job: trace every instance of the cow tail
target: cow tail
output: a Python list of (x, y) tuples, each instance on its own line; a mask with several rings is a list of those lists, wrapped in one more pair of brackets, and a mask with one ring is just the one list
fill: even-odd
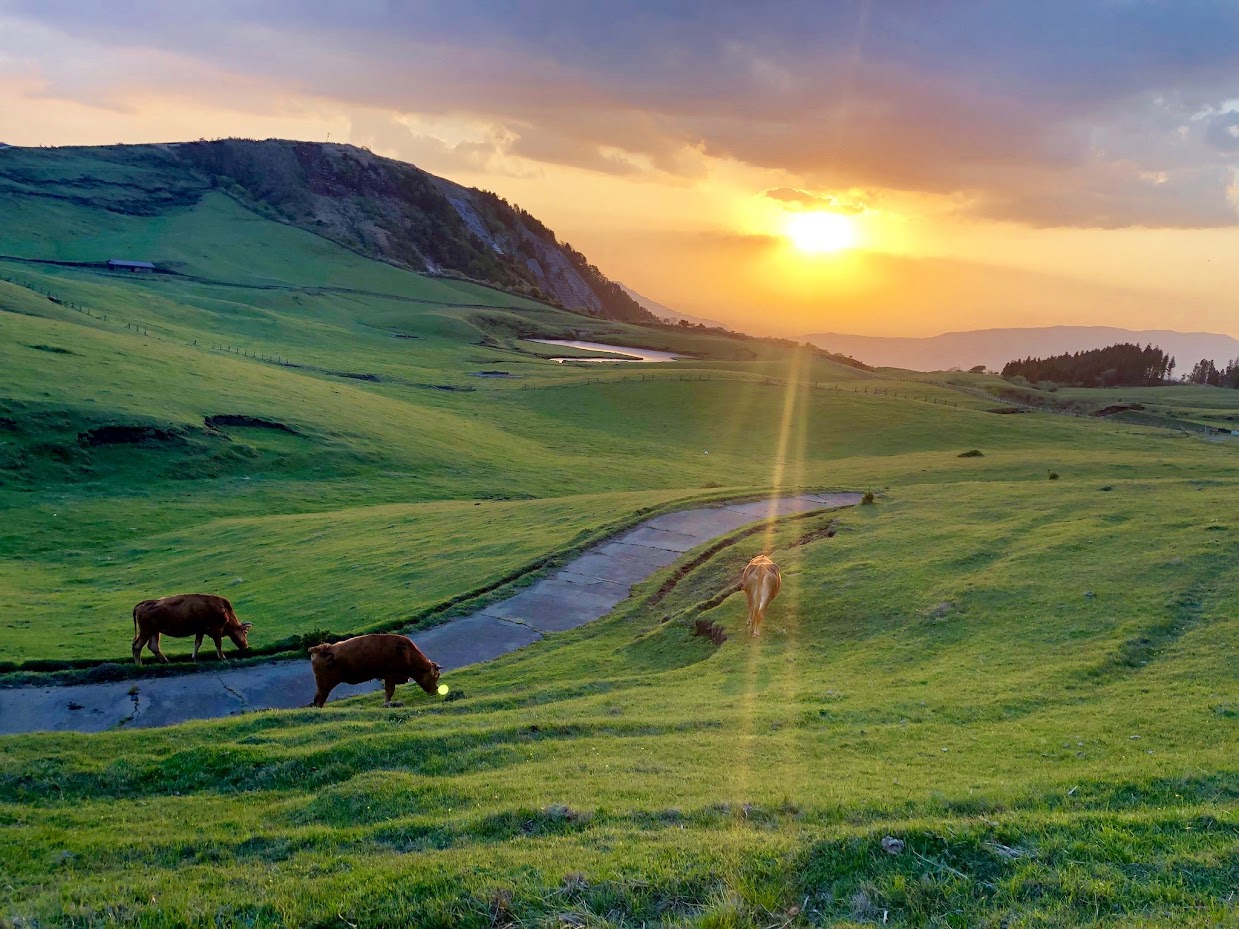
[(761, 586), (759, 594), (759, 610), (764, 612), (774, 598), (775, 594), (775, 578), (772, 576), (765, 579)]
[(135, 635), (135, 640), (138, 635), (138, 626), (137, 613), (138, 609), (142, 604), (143, 601), (134, 606), (132, 613)]

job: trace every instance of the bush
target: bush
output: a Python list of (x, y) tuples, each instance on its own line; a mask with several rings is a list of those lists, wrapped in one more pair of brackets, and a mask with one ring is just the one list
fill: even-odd
[(983, 452), (978, 449), (971, 449), (960, 454), (956, 457), (964, 458), (983, 457)]
[(1058, 480), (1060, 477), (1059, 473), (1052, 470), (1048, 472), (1048, 480)]
[(862, 505), (873, 505), (875, 502), (875, 494), (871, 491), (866, 491), (863, 496), (861, 502)]

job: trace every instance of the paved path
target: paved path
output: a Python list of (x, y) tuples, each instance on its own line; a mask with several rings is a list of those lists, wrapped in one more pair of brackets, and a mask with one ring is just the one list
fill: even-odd
[[(713, 506), (662, 514), (590, 549), (551, 576), (472, 615), (417, 633), (416, 644), (447, 671), (486, 661), (521, 648), (554, 633), (577, 627), (603, 616), (628, 597), (632, 586), (680, 558), (684, 552), (768, 516), (850, 506), (860, 502), (860, 493), (811, 494), (748, 503)], [(257, 710), (305, 707), (316, 689), (308, 660), (285, 660), (230, 669), (223, 667), (167, 677), (94, 684), (0, 689), (0, 735), (46, 730), (98, 732), (118, 726), (154, 727)], [(332, 697), (345, 697), (378, 689), (377, 681), (361, 685), (336, 687)]]

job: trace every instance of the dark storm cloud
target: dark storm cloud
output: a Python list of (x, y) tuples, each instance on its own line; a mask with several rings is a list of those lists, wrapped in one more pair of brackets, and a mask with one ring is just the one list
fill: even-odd
[(0, 6), (16, 19), (33, 20), (101, 48), (88, 80), (56, 66), (56, 48), (21, 51), (39, 60), (55, 94), (97, 95), (110, 61), (123, 61), (127, 51), (154, 49), (309, 95), (421, 114), (464, 114), (493, 120), (510, 130), (505, 150), (535, 160), (613, 172), (694, 170), (686, 151), (732, 158), (757, 166), (788, 169), (813, 188), (885, 187), (957, 195), (980, 214), (1039, 224), (1210, 226), (1235, 222), (1229, 200), (1239, 148), (1239, 5), (1229, 0), (1041, 0), (919, 0), (752, 3), (388, 2), (136, 2), (113, 4), (42, 0)]

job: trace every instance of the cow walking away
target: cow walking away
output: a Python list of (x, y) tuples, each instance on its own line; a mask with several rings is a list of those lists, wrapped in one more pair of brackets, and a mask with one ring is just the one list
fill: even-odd
[(138, 602), (133, 609), (135, 634), (132, 645), (132, 654), (137, 665), (142, 666), (141, 650), (148, 645), (152, 654), (165, 663), (169, 661), (159, 648), (160, 636), (182, 637), (195, 636), (193, 657), (196, 662), (204, 636), (213, 640), (218, 658), (223, 659), (222, 638), (227, 635), (242, 652), (248, 651), (247, 635), (254, 623), (239, 621), (230, 602), (223, 597), (205, 594), (185, 594)]
[(334, 644), (321, 644), (310, 649), (311, 666), (316, 680), (317, 690), (313, 703), (320, 708), (324, 705), (332, 689), (341, 683), (357, 684), (377, 679), (383, 680), (386, 706), (392, 705), (395, 687), (412, 679), (428, 694), (434, 694), (437, 690), (441, 669), (438, 664), (429, 660), (406, 636), (395, 634), (369, 634), (357, 636)]
[(765, 555), (759, 555), (751, 560), (744, 570), (741, 577), (741, 587), (746, 595), (748, 606), (748, 629), (752, 637), (759, 636), (766, 609), (779, 593), (781, 586), (781, 574), (777, 565)]

